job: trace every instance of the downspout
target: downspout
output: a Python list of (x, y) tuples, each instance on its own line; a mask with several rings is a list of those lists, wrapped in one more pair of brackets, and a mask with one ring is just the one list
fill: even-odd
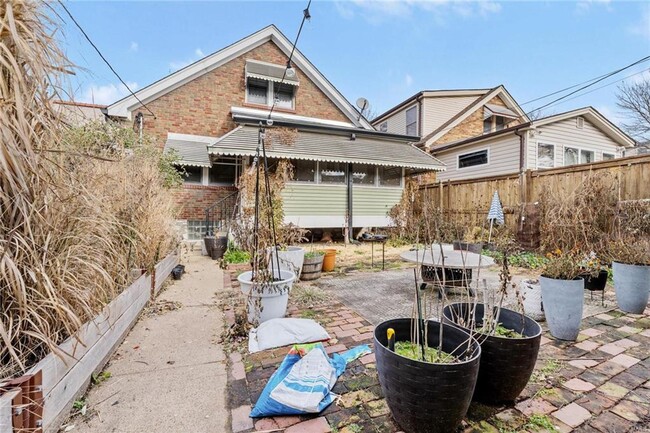
[(525, 134), (527, 134), (527, 130), (522, 133), (517, 129), (514, 134), (520, 137), (520, 147), (519, 151), (520, 155), (519, 162), (519, 170), (521, 174), (525, 169), (525, 155), (526, 147), (525, 138)]
[(350, 162), (347, 166), (347, 204), (348, 226), (348, 242), (354, 242), (353, 229), (353, 166)]

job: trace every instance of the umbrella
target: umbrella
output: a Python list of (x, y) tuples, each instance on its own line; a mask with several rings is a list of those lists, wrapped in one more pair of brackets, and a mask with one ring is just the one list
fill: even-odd
[(489, 238), (488, 243), (491, 239), (491, 234), (494, 221), (495, 222), (500, 225), (502, 225), (505, 223), (503, 210), (497, 190), (496, 192), (495, 190), (492, 200), (488, 214), (487, 218), (490, 222), (490, 227)]

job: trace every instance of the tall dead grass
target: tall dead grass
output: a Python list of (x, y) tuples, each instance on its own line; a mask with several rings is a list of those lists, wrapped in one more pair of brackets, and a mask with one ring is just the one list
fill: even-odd
[(70, 67), (52, 37), (56, 27), (42, 9), (49, 6), (29, 1), (4, 1), (0, 6), (0, 378), (22, 372), (78, 329), (126, 286), (131, 266), (149, 268), (174, 245), (172, 201), (164, 186), (166, 176), (159, 169), (160, 154), (144, 146), (130, 148), (123, 142), (112, 140), (99, 144), (97, 149), (86, 149), (78, 138), (84, 133), (64, 130), (50, 103), (58, 78)]

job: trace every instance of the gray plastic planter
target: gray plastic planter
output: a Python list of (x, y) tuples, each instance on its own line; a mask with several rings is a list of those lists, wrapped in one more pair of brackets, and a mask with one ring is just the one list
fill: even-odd
[(613, 262), (613, 275), (617, 304), (621, 310), (629, 313), (638, 314), (643, 313), (648, 303), (650, 292), (650, 266), (642, 265), (632, 265)]
[(542, 276), (540, 279), (543, 307), (550, 332), (555, 338), (572, 341), (576, 339), (579, 333), (583, 310), (583, 302), (584, 280), (581, 278), (574, 280), (562, 280), (547, 278)]

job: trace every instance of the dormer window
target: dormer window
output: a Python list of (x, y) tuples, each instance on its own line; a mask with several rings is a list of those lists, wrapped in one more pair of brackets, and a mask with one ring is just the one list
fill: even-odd
[(515, 112), (505, 107), (493, 104), (486, 104), (484, 108), (483, 125), (483, 129), (484, 133), (488, 133), (503, 130), (506, 126), (508, 124), (518, 119), (519, 117)]
[(277, 108), (294, 109), (295, 105), (295, 93), (296, 87), (300, 84), (296, 76), (290, 77), (285, 74), (286, 66), (272, 64), (264, 62), (252, 60), (246, 60), (246, 102), (251, 104), (272, 106), (275, 99)]

